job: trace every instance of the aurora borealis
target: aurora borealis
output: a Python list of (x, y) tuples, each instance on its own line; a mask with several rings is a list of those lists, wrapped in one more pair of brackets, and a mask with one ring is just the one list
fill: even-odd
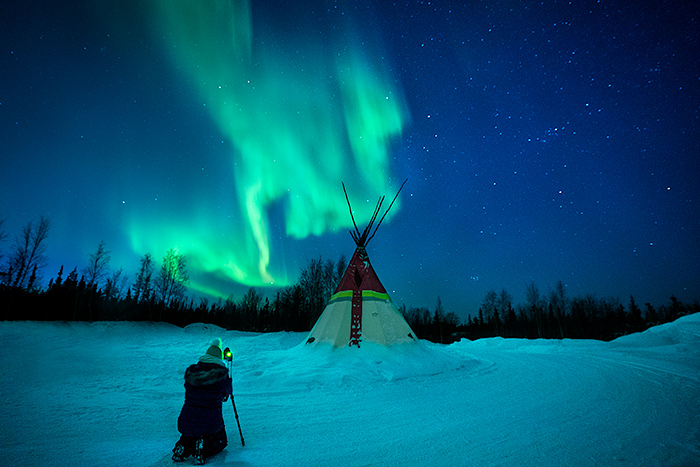
[[(194, 262), (194, 267), (251, 286), (286, 284), (285, 280), (276, 280), (269, 270), (271, 249), (268, 215), (271, 205), (282, 202), (286, 237), (302, 238), (349, 226), (346, 203), (337, 186), (339, 179), (348, 178), (368, 197), (377, 198), (389, 188), (388, 146), (392, 138), (400, 133), (406, 113), (400, 90), (393, 83), (378, 54), (379, 49), (368, 44), (357, 50), (362, 34), (342, 15), (327, 14), (327, 20), (316, 26), (305, 20), (306, 11), (295, 14), (293, 9), (285, 17), (291, 28), (275, 23), (272, 29), (263, 22), (253, 31), (250, 5), (244, 1), (195, 2), (154, 1), (149, 9), (138, 1), (132, 8), (133, 14), (144, 14), (149, 25), (152, 18), (163, 50), (190, 82), (230, 152), (227, 158), (234, 179), (225, 186), (243, 218), (242, 225), (220, 227), (230, 232), (224, 242), (209, 237), (212, 226), (219, 223), (215, 215), (197, 213), (194, 217), (201, 220), (195, 228), (188, 222), (178, 230), (181, 219), (170, 219), (162, 226), (160, 218), (151, 224), (140, 216), (130, 222), (132, 238), (147, 239), (145, 245), (140, 242), (136, 249), (163, 249), (162, 239), (172, 237), (165, 244), (174, 244)], [(129, 22), (121, 20), (118, 29), (130, 31)], [(329, 43), (313, 40), (324, 31)], [(282, 43), (274, 37), (291, 29)], [(367, 220), (368, 213), (359, 212), (359, 219)]]
[(458, 315), (475, 314), (487, 290), (506, 288), (519, 302), (529, 281), (545, 290), (561, 279), (571, 295), (593, 294), (661, 304), (673, 293), (682, 300), (696, 300), (700, 291), (699, 136), (700, 45), (697, 7), (651, 3), (642, 9), (605, 2), (521, 4), (504, 2), (284, 2), (131, 0), (126, 2), (36, 1), (0, 6), (0, 134), (2, 161), (0, 212), (8, 238), (0, 247), (5, 252), (21, 226), (43, 214), (52, 219), (45, 281), (61, 267), (80, 269), (102, 239), (111, 253), (113, 269), (122, 266), (133, 276), (140, 256), (150, 251), (158, 261), (170, 247), (187, 255), (193, 293), (238, 297), (250, 286), (273, 288), (293, 283), (308, 260), (352, 255), (351, 223), (340, 182), (346, 183), (359, 225), (366, 223), (380, 195), (392, 196), (406, 177), (409, 182), (369, 248), (369, 256), (396, 304), (433, 307), (437, 296)]

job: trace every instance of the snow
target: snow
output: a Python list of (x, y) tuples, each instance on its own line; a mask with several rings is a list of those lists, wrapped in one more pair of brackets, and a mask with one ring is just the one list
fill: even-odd
[(173, 465), (169, 454), (178, 437), (176, 422), (184, 397), (183, 374), (186, 367), (195, 362), (215, 336), (235, 350), (234, 393), (246, 446), (241, 445), (231, 403), (223, 405), (230, 446), (206, 464), (236, 466), (495, 465), (550, 466), (700, 465), (700, 313), (614, 341), (487, 339), (460, 342), (447, 346), (421, 341), (419, 345), (388, 349), (366, 345), (359, 349), (310, 349), (303, 344), (305, 333), (258, 334), (237, 332), (200, 324), (182, 329), (165, 323), (66, 323), (0, 322), (0, 464), (16, 466), (76, 466)]

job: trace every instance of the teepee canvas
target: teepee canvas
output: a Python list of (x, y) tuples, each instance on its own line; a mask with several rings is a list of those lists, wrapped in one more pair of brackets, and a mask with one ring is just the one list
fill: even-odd
[(361, 235), (352, 217), (356, 232), (350, 231), (357, 246), (345, 272), (328, 304), (307, 337), (306, 345), (315, 345), (323, 343), (329, 343), (336, 347), (351, 346), (361, 347), (362, 342), (372, 342), (386, 346), (417, 341), (415, 335), (390, 298), (375, 272), (367, 256), (366, 245), (374, 235), (393, 202), (380, 220), (371, 236), (369, 234), (379, 212), (384, 198), (379, 199), (372, 218)]

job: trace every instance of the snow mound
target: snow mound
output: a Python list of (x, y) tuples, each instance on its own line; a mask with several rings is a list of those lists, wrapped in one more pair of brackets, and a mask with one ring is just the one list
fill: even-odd
[[(241, 363), (237, 372), (242, 385), (259, 388), (266, 387), (270, 390), (295, 390), (326, 386), (356, 386), (370, 383), (385, 382), (437, 375), (457, 371), (464, 372), (475, 371), (488, 364), (475, 358), (448, 352), (447, 347), (424, 342), (417, 344), (403, 344), (387, 347), (364, 341), (359, 349), (355, 347), (334, 348), (330, 345), (306, 346), (303, 342), (289, 349), (280, 344), (278, 349), (257, 353), (255, 368), (249, 368), (245, 361)], [(291, 336), (280, 335), (279, 338), (287, 345), (298, 336)]]
[(684, 316), (673, 322), (667, 323), (647, 329), (643, 332), (623, 336), (612, 341), (612, 346), (639, 347), (653, 347), (672, 346), (679, 345), (683, 347), (697, 346), (700, 342), (700, 313)]

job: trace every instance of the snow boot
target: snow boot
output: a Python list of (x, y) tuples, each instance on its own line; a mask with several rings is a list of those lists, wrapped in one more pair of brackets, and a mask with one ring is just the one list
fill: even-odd
[(182, 462), (184, 459), (185, 447), (180, 444), (178, 442), (173, 450), (173, 454), (172, 459), (175, 462)]
[(204, 439), (202, 438), (198, 438), (195, 443), (195, 447), (194, 462), (195, 465), (204, 465), (205, 463), (205, 459), (203, 453), (203, 449)]

